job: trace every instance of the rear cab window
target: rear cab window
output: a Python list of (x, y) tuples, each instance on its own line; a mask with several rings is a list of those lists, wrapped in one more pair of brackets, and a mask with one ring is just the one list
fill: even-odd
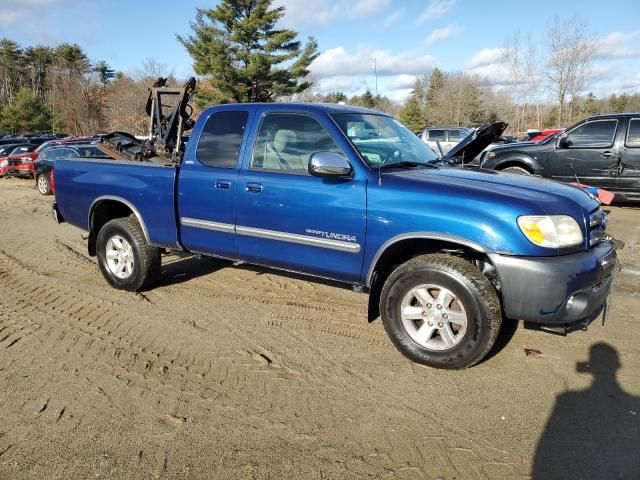
[(203, 164), (209, 167), (233, 169), (237, 165), (249, 115), (249, 111), (220, 111), (214, 113), (208, 118), (200, 136), (196, 152), (197, 159)]

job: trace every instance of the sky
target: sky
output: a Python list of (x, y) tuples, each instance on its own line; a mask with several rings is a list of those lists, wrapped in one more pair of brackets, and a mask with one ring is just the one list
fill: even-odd
[[(281, 25), (299, 32), (301, 41), (311, 36), (317, 39), (321, 53), (311, 68), (317, 91), (323, 93), (339, 90), (351, 95), (376, 90), (376, 69), (378, 92), (400, 102), (407, 97), (416, 78), (429, 72), (434, 66), (446, 71), (461, 71), (480, 75), (496, 88), (505, 88), (506, 74), (499, 61), (512, 33), (517, 32), (524, 37), (530, 33), (541, 59), (539, 67), (542, 71), (547, 40), (545, 34), (546, 27), (555, 15), (565, 19), (576, 15), (585, 21), (589, 33), (598, 46), (598, 53), (589, 75), (585, 90), (601, 96), (617, 93), (640, 93), (640, 0), (590, 0), (557, 2), (444, 0), (274, 0), (274, 4), (287, 7)], [(0, 38), (6, 37), (26, 45), (54, 45), (64, 42), (79, 43), (93, 62), (104, 60), (118, 71), (135, 74), (144, 59), (154, 58), (182, 78), (193, 74), (191, 59), (174, 35), (188, 33), (197, 8), (211, 8), (218, 2), (210, 0), (0, 0)]]

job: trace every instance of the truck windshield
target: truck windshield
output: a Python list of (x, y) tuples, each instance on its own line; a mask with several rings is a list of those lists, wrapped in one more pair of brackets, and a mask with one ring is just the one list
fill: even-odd
[(354, 145), (369, 166), (376, 168), (393, 164), (406, 165), (414, 164), (425, 165), (438, 159), (435, 153), (413, 133), (394, 118), (384, 115), (353, 113), (339, 113), (331, 115), (340, 128)]

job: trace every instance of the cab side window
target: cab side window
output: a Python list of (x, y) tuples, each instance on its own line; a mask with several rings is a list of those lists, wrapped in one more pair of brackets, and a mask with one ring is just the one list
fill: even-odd
[(205, 165), (210, 167), (225, 168), (235, 168), (238, 161), (243, 138), (245, 133), (248, 116), (248, 111), (224, 111), (214, 113), (208, 118), (199, 139), (196, 155), (199, 161)]
[(68, 158), (78, 156), (77, 152), (75, 150), (68, 148), (64, 148), (62, 149), (58, 149), (54, 158)]
[(585, 123), (568, 132), (567, 137), (570, 143), (570, 147), (575, 148), (582, 148), (607, 147), (612, 146), (618, 121), (614, 119), (607, 119), (605, 120), (597, 120)]
[(640, 119), (631, 119), (630, 121), (626, 139), (625, 144), (627, 147), (636, 148), (640, 148)]
[(268, 113), (263, 118), (259, 129), (250, 166), (251, 169), (260, 169), (285, 173), (308, 174), (308, 166), (310, 158), (313, 154), (321, 151), (328, 152), (342, 153), (332, 137), (318, 121), (309, 115), (292, 113)]
[(449, 130), (448, 133), (448, 141), (451, 142), (460, 142), (464, 137), (464, 133), (460, 130)]
[(437, 141), (444, 142), (445, 140), (445, 134), (444, 130), (430, 130), (429, 133), (428, 140), (431, 141)]

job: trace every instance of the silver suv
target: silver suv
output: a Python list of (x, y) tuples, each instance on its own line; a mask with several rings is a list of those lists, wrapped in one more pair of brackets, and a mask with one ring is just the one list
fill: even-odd
[(420, 139), (432, 149), (436, 154), (440, 155), (440, 149), (437, 147), (439, 142), (442, 154), (446, 154), (449, 150), (472, 132), (472, 129), (460, 127), (430, 127), (424, 129), (419, 135)]

